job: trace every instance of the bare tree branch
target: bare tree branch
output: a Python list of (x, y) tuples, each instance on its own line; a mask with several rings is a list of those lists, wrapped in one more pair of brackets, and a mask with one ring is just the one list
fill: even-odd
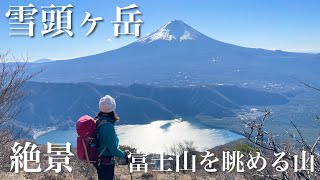
[(18, 138), (22, 135), (22, 129), (17, 127), (14, 122), (19, 113), (24, 109), (20, 103), (27, 94), (28, 93), (23, 87), (27, 81), (35, 76), (42, 71), (35, 73), (31, 73), (28, 69), (28, 58), (22, 58), (18, 59), (13, 56), (11, 59), (7, 59), (11, 52), (8, 51), (3, 53), (0, 52), (0, 126), (1, 130), (0, 135), (0, 147)]

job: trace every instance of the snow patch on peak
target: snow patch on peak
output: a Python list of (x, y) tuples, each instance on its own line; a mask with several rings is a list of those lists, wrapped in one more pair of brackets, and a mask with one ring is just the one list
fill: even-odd
[(180, 42), (188, 40), (195, 40), (201, 36), (203, 36), (202, 34), (188, 25), (183, 22), (179, 20), (173, 20), (175, 21), (171, 21), (156, 31), (145, 37), (137, 41), (137, 42), (142, 43), (150, 43), (158, 40), (173, 41)]

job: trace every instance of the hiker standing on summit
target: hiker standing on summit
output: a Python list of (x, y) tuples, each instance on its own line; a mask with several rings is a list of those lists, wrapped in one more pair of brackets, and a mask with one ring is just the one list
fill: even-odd
[(98, 151), (101, 156), (100, 160), (100, 164), (96, 166), (97, 171), (99, 180), (112, 180), (114, 177), (114, 166), (115, 168), (114, 156), (117, 157), (124, 158), (128, 161), (128, 153), (123, 151), (119, 147), (119, 140), (116, 133), (114, 125), (115, 121), (116, 122), (121, 118), (117, 115), (115, 111), (116, 107), (116, 102), (111, 96), (107, 95), (100, 99), (99, 103), (99, 107), (100, 111), (96, 118), (98, 122), (102, 124), (98, 129), (99, 146)]

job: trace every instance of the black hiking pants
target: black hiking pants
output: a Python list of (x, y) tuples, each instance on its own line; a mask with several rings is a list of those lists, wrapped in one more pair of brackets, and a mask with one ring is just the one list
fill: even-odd
[(99, 164), (101, 165), (96, 165), (96, 167), (98, 175), (99, 180), (113, 180), (114, 176), (114, 171), (115, 165), (114, 163), (109, 165), (105, 165)]

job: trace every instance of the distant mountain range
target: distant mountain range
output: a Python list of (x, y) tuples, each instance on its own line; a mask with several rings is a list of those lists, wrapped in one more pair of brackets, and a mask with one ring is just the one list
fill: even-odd
[(49, 59), (38, 59), (38, 60), (31, 62), (34, 63), (44, 63), (53, 62), (53, 60)]
[(177, 87), (158, 87), (134, 84), (129, 86), (111, 86), (97, 85), (90, 83), (69, 84), (61, 83), (50, 83), (28, 82), (24, 88), (31, 93), (23, 102), (23, 106), (28, 108), (19, 116), (18, 121), (22, 123), (36, 127), (58, 126), (74, 125), (74, 122), (82, 115), (87, 114), (94, 116), (98, 110), (98, 102), (101, 97), (107, 94), (114, 96), (117, 102), (117, 111), (121, 117), (120, 124), (145, 124), (157, 120), (165, 120), (172, 119), (176, 117), (193, 117), (199, 115), (219, 118), (236, 116), (234, 110), (238, 110), (244, 106), (265, 106), (289, 103), (289, 99), (284, 95), (272, 92), (264, 91), (260, 91), (234, 86), (219, 86)]
[(176, 20), (168, 23), (154, 32), (140, 39), (133, 43), (121, 48), (96, 55), (67, 60), (56, 61), (48, 63), (35, 64), (31, 64), (31, 69), (36, 72), (45, 66), (47, 68), (33, 80), (43, 82), (64, 82), (68, 83), (83, 82), (89, 82), (101, 84), (115, 84), (128, 85), (134, 83), (187, 86), (217, 83), (230, 83), (232, 84), (255, 81), (260, 83), (269, 82), (282, 82), (287, 83), (291, 81), (296, 81), (292, 77), (313, 81), (317, 81), (320, 77), (318, 67), (320, 67), (320, 54), (296, 53), (242, 47), (218, 41), (211, 38), (199, 32), (183, 22)]

